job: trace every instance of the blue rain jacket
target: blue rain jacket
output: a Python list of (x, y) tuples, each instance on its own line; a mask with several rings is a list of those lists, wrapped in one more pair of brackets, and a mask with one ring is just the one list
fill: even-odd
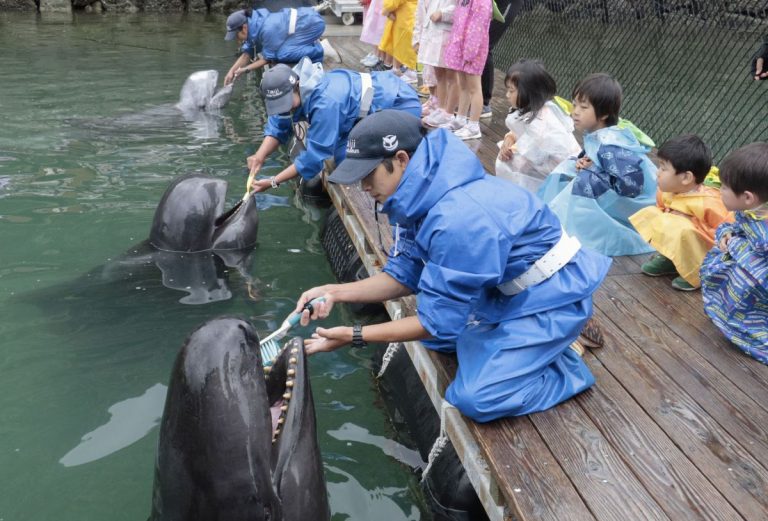
[(559, 217), (568, 233), (578, 238), (584, 245), (608, 256), (635, 255), (655, 251), (635, 230), (629, 221), (629, 217), (644, 207), (656, 205), (656, 168), (647, 156), (648, 147), (640, 143), (630, 129), (613, 126), (584, 135), (584, 152), (593, 162), (592, 167), (578, 171), (575, 167), (576, 158), (567, 159), (555, 168), (539, 189), (538, 194)]
[(271, 12), (266, 9), (258, 9), (252, 12), (252, 16), (248, 20), (248, 37), (241, 47), (241, 52), (249, 54), (253, 59), (256, 53), (261, 53), (266, 60), (282, 63), (296, 63), (306, 56), (313, 62), (322, 62), (324, 54), (322, 47), (318, 41), (325, 29), (325, 22), (321, 15), (310, 6), (297, 9), (298, 13), (296, 29), (292, 35), (288, 34), (289, 29), (290, 9), (283, 9), (277, 12)]
[[(291, 118), (283, 116), (270, 116), (265, 129), (265, 136), (271, 136), (285, 144), (293, 133), (293, 123), (305, 120), (310, 123), (305, 142), (306, 149), (297, 156), (294, 163), (300, 175), (306, 179), (311, 179), (321, 172), (324, 158), (333, 157), (337, 164), (345, 158), (348, 133), (358, 120), (362, 87), (360, 73), (350, 70), (336, 69), (323, 74), (313, 88), (305, 89), (307, 79), (303, 70), (300, 74), (301, 106), (295, 110)], [(421, 106), (416, 91), (393, 74), (386, 72), (372, 72), (372, 83), (374, 94), (369, 114), (385, 109), (405, 110), (417, 117), (421, 117)]]
[(591, 296), (610, 268), (610, 259), (583, 247), (568, 264), (550, 278), (514, 296), (503, 295), (497, 286), (522, 274), (557, 243), (563, 232), (558, 218), (535, 196), (507, 181), (486, 174), (476, 155), (451, 133), (441, 129), (428, 134), (414, 154), (395, 193), (383, 204), (382, 211), (387, 214), (394, 229), (395, 242), (384, 271), (417, 294), (417, 311), (420, 322), (436, 341), (424, 342), (430, 349), (455, 350), (459, 361), (458, 373), (446, 392), (446, 399), (468, 416), (479, 422), (545, 410), (592, 386), (594, 378), (580, 357), (569, 348), (592, 313)]

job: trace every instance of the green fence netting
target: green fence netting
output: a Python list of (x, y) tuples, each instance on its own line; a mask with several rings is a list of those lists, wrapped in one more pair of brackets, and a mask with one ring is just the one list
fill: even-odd
[(523, 8), (494, 49), (496, 67), (503, 70), (521, 57), (542, 59), (557, 81), (559, 94), (569, 99), (572, 89), (581, 78), (593, 72), (608, 72), (620, 82), (624, 90), (622, 116), (630, 119), (660, 144), (669, 137), (688, 132), (697, 133), (711, 146), (715, 160), (719, 161), (732, 149), (751, 142), (768, 140), (768, 80), (754, 81), (751, 75), (753, 58), (768, 34), (768, 1), (586, 0), (525, 0)]

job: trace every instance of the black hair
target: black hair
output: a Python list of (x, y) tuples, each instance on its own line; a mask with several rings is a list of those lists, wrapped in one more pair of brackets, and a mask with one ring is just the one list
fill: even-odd
[(593, 107), (598, 120), (605, 118), (606, 125), (612, 126), (618, 123), (622, 99), (622, 89), (619, 83), (609, 75), (604, 73), (597, 73), (589, 75), (585, 78), (574, 88), (572, 96), (573, 100), (586, 99)]
[(517, 89), (518, 97), (517, 104), (520, 114), (531, 113), (534, 118), (546, 102), (552, 99), (556, 93), (556, 83), (554, 79), (546, 70), (543, 62), (539, 60), (527, 60), (523, 59), (512, 65), (508, 70), (504, 82), (506, 86), (513, 84)]
[[(394, 167), (393, 160), (395, 156), (387, 157), (383, 159), (382, 163), (389, 174), (394, 173)], [(405, 150), (409, 158), (413, 157), (415, 150)]]
[(249, 19), (252, 17), (252, 13), (253, 11), (251, 7), (243, 9), (244, 14), (247, 19)]
[(722, 184), (730, 188), (735, 194), (739, 195), (747, 191), (752, 192), (763, 203), (768, 202), (768, 143), (757, 142), (742, 147), (730, 153), (723, 161), (720, 166), (720, 179)]
[(680, 173), (689, 171), (693, 174), (697, 184), (701, 184), (704, 180), (710, 169), (712, 164), (712, 160), (710, 148), (697, 136), (693, 134), (685, 134), (670, 139), (660, 146), (657, 153), (659, 158), (667, 161), (672, 164), (676, 173)]

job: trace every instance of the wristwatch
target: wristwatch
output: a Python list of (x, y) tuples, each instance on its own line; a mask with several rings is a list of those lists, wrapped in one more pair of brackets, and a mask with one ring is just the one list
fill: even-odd
[(355, 348), (362, 348), (367, 346), (367, 342), (364, 341), (362, 333), (362, 325), (359, 323), (355, 323), (353, 326), (353, 334), (351, 346)]
[(280, 184), (276, 179), (276, 176), (272, 176), (270, 179), (270, 183), (272, 188), (278, 188)]

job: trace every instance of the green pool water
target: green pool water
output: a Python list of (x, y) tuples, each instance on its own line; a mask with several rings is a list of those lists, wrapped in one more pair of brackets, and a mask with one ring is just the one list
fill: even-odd
[[(243, 193), (246, 156), (254, 152), (264, 123), (263, 105), (255, 93), (255, 77), (241, 82), (221, 117), (186, 121), (172, 109), (185, 78), (195, 70), (216, 69), (223, 75), (234, 60), (235, 45), (223, 41), (224, 17), (197, 15), (46, 15), (0, 13), (0, 520), (143, 520), (149, 515), (158, 424), (172, 363), (187, 334), (206, 320), (225, 313), (248, 316), (263, 334), (277, 326), (302, 290), (334, 279), (319, 242), (317, 214), (298, 207), (288, 186), (260, 197), (260, 232), (252, 268), (246, 275), (230, 269), (225, 275), (231, 298), (202, 305), (183, 304), (185, 293), (162, 286), (160, 271), (150, 265), (110, 276), (110, 267), (147, 236), (157, 202), (172, 179), (188, 172), (201, 172), (230, 182), (229, 205)], [(418, 455), (403, 447), (393, 452), (392, 443), (397, 440), (371, 372), (370, 351), (344, 351), (312, 357), (310, 365), (333, 520), (413, 520), (425, 517), (411, 465), (418, 465)], [(265, 173), (276, 173), (288, 158), (283, 150), (265, 167)], [(349, 322), (347, 311), (340, 308), (327, 323)]]

